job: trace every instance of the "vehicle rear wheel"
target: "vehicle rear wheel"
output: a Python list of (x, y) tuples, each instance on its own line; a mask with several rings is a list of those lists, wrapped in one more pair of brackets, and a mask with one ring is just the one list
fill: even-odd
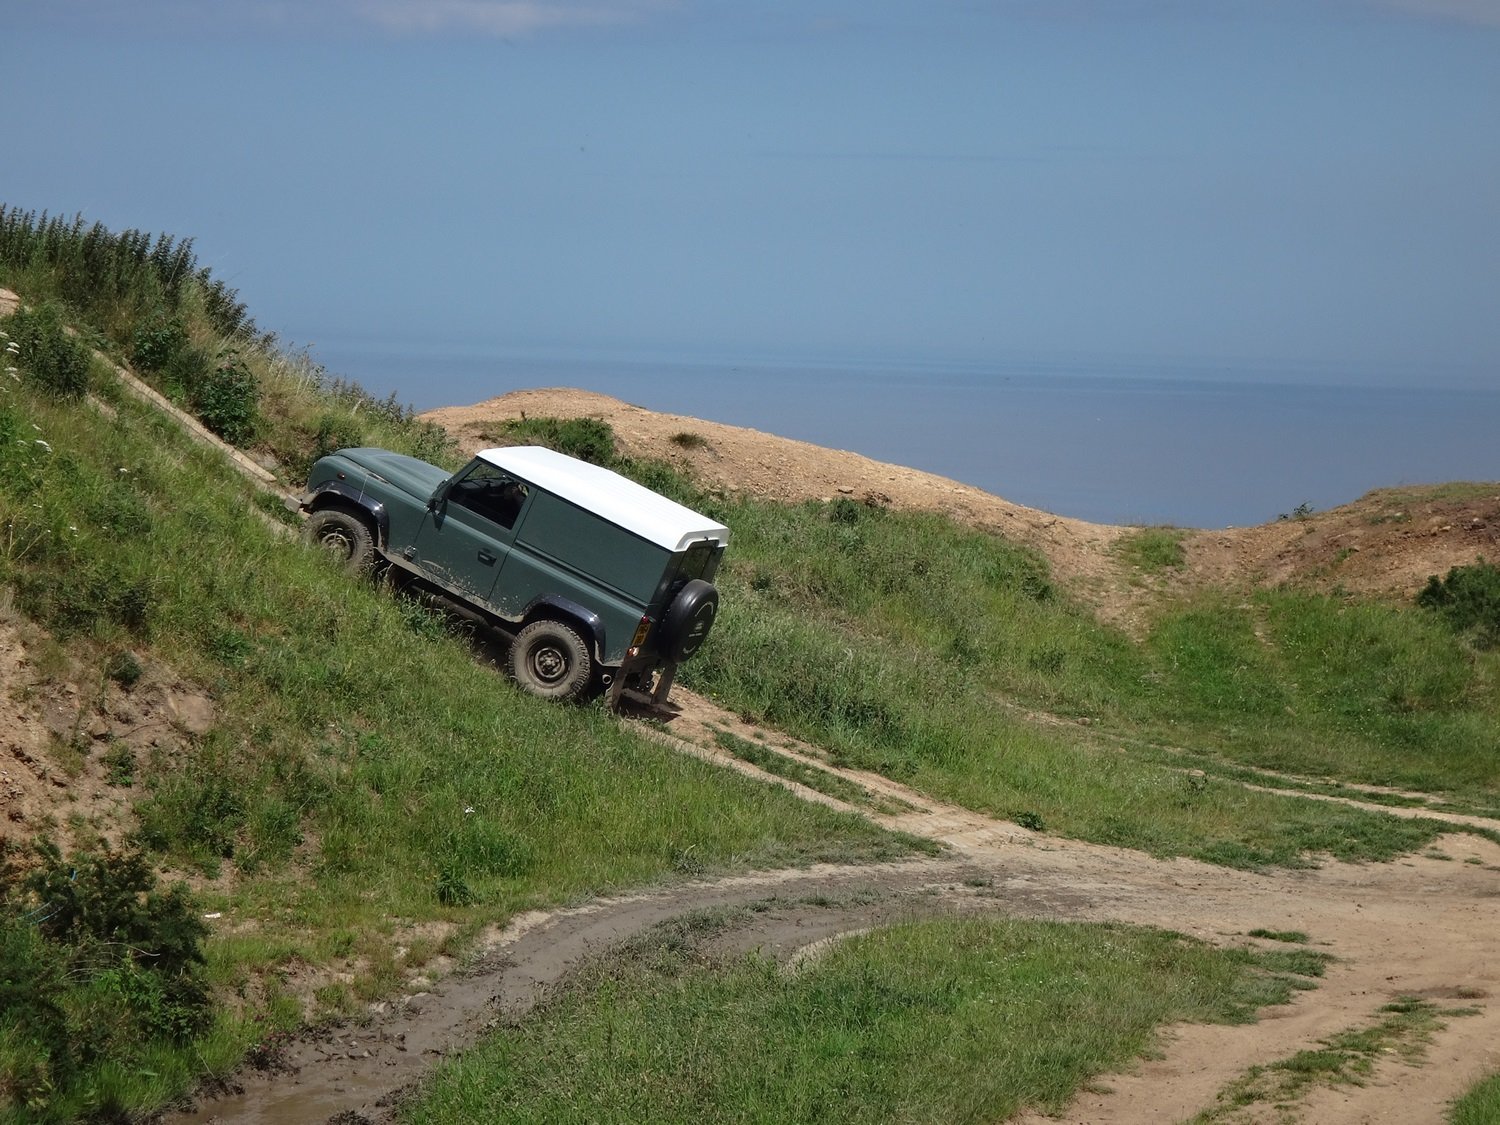
[(510, 674), (522, 689), (539, 697), (553, 700), (574, 701), (584, 697), (592, 681), (593, 665), (588, 646), (576, 630), (557, 621), (541, 620), (529, 624), (520, 631), (512, 645), (508, 662)]
[(362, 519), (341, 509), (325, 509), (314, 513), (308, 519), (304, 534), (307, 542), (325, 551), (350, 575), (362, 575), (370, 572), (374, 561), (374, 544), (372, 530)]

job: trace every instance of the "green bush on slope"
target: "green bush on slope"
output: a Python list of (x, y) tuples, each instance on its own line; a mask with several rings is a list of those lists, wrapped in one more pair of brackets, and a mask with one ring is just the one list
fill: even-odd
[(7, 367), (15, 367), (17, 376), (45, 393), (60, 399), (77, 400), (88, 391), (91, 355), (87, 347), (65, 331), (61, 310), (57, 304), (49, 302), (37, 308), (20, 310), (0, 322), (0, 344), (7, 352)]
[(131, 1072), (149, 1067), (160, 1052), (187, 1045), (210, 1028), (215, 1012), (205, 977), (202, 943), (208, 932), (191, 897), (180, 887), (162, 891), (144, 858), (137, 852), (63, 855), (53, 845), (38, 848), (38, 865), (23, 875), (12, 863), (0, 870), (0, 1059), (0, 1098), (26, 1108), (33, 1121), (66, 1121), (81, 1115), (109, 1116), (132, 1108)]
[(1440, 579), (1434, 574), (1416, 598), (1417, 604), (1438, 614), (1457, 632), (1467, 635), (1479, 649), (1486, 650), (1500, 647), (1500, 568), (1482, 560), (1472, 565), (1450, 568), (1447, 577)]

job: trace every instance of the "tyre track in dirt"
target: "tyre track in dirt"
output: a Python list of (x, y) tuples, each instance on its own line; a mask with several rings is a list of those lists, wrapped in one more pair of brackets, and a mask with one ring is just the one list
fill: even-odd
[[(1167, 1030), (1162, 1054), (1083, 1093), (1061, 1118), (1022, 1115), (1026, 1125), (1054, 1122), (1131, 1125), (1180, 1120), (1213, 1104), (1216, 1094), (1246, 1070), (1318, 1045), (1321, 1038), (1372, 1022), (1379, 1007), (1400, 996), (1459, 997), (1478, 1014), (1455, 1019), (1435, 1037), (1425, 1065), (1414, 1069), (1393, 1059), (1381, 1062), (1366, 1087), (1316, 1091), (1303, 1109), (1251, 1109), (1235, 1120), (1330, 1123), (1440, 1121), (1444, 1105), (1481, 1074), (1500, 1068), (1500, 883), (1500, 845), (1468, 835), (1443, 836), (1430, 853), (1380, 865), (1329, 864), (1303, 871), (1247, 872), (1051, 837), (930, 799), (878, 775), (832, 767), (814, 749), (782, 735), (759, 731), (701, 697), (678, 690), (679, 711), (666, 726), (641, 724), (640, 731), (675, 748), (944, 846), (943, 857), (864, 866), (826, 866), (698, 881), (521, 916), (481, 937), (474, 965), (433, 986), (418, 978), (403, 996), (375, 1009), (365, 1026), (331, 1031), (293, 1043), (282, 1060), (293, 1072), (243, 1074), (224, 1095), (167, 1122), (276, 1122), (390, 1120), (393, 1100), (440, 1058), (498, 1024), (519, 1019), (586, 960), (673, 917), (708, 908), (770, 903), (727, 939), (736, 950), (759, 950), (784, 960), (841, 935), (904, 919), (980, 911), (1018, 917), (1120, 922), (1169, 928), (1220, 944), (1266, 945), (1247, 936), (1252, 929), (1305, 932), (1313, 946), (1338, 958), (1318, 986), (1244, 1027), (1185, 1025)], [(844, 801), (761, 770), (719, 746), (721, 730), (857, 784), (887, 811)]]
[[(1051, 837), (923, 797), (881, 776), (832, 766), (816, 749), (779, 734), (771, 737), (708, 701), (679, 690), (681, 714), (672, 726), (693, 752), (739, 769), (747, 765), (718, 747), (720, 731), (750, 741), (911, 806), (911, 811), (887, 816), (818, 795), (824, 802), (862, 812), (886, 827), (945, 843), (977, 868), (993, 872), (1010, 897), (1001, 910), (1014, 912), (1026, 890), (1043, 883), (1076, 897), (1067, 919), (1158, 925), (1218, 943), (1266, 944), (1247, 937), (1251, 930), (1304, 931), (1316, 947), (1339, 958), (1320, 985), (1245, 1027), (1187, 1025), (1170, 1030), (1163, 1056), (1106, 1081), (1107, 1093), (1083, 1093), (1063, 1116), (1021, 1115), (1026, 1125), (1060, 1121), (1085, 1125), (1134, 1125), (1181, 1120), (1213, 1105), (1216, 1094), (1245, 1071), (1318, 1046), (1321, 1038), (1374, 1022), (1379, 1008), (1400, 996), (1453, 1000), (1478, 1014), (1455, 1019), (1435, 1037), (1425, 1064), (1415, 1068), (1387, 1059), (1363, 1089), (1315, 1090), (1304, 1108), (1249, 1107), (1235, 1121), (1346, 1123), (1441, 1121), (1446, 1104), (1476, 1079), (1500, 1067), (1500, 937), (1500, 844), (1468, 834), (1440, 837), (1429, 853), (1382, 864), (1326, 863), (1318, 869), (1257, 874)], [(1247, 784), (1247, 788), (1350, 805), (1370, 812), (1500, 830), (1500, 820)], [(807, 787), (770, 778), (804, 793)]]

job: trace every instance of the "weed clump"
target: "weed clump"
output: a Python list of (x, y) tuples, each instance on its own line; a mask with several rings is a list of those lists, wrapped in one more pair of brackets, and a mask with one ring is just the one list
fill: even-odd
[(21, 309), (6, 319), (6, 328), (16, 347), (10, 350), (31, 383), (53, 398), (71, 400), (82, 398), (89, 388), (90, 351), (87, 347), (65, 331), (61, 310), (55, 302), (48, 302), (35, 309)]
[(1482, 560), (1474, 565), (1450, 568), (1446, 578), (1440, 579), (1435, 575), (1430, 576), (1427, 584), (1416, 598), (1416, 605), (1438, 613), (1455, 631), (1468, 636), (1477, 648), (1484, 650), (1500, 647), (1500, 568)]

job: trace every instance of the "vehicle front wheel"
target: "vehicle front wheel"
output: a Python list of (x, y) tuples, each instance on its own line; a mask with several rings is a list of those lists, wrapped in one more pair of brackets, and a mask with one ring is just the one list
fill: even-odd
[(521, 688), (531, 694), (551, 700), (573, 701), (583, 698), (591, 683), (593, 668), (588, 646), (576, 630), (559, 622), (541, 619), (528, 625), (517, 634), (509, 655), (509, 672)]
[(362, 575), (369, 572), (374, 562), (374, 542), (370, 527), (357, 516), (339, 509), (325, 509), (312, 514), (306, 523), (304, 535), (307, 542), (324, 550), (350, 575)]

